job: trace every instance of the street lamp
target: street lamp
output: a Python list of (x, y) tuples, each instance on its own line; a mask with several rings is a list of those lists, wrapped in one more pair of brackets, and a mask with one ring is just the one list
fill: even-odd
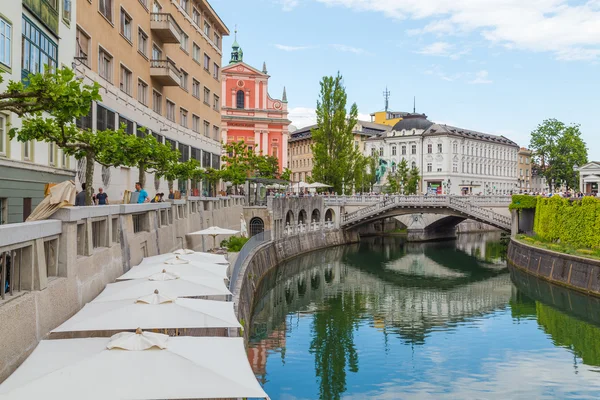
[(342, 179), (342, 195), (345, 195), (345, 180), (343, 176)]
[[(578, 183), (577, 174), (578, 171), (577, 171), (579, 167), (578, 164), (574, 164), (573, 168), (574, 170), (574, 185), (576, 185)], [(574, 187), (573, 189), (575, 189)]]

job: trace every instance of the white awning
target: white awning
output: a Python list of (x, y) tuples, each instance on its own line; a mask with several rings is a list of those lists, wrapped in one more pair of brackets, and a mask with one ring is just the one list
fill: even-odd
[[(181, 298), (147, 303), (147, 296), (139, 302), (133, 302), (129, 300), (102, 302), (93, 302), (86, 304), (85, 307), (64, 323), (51, 332), (110, 331), (144, 329), (222, 328), (237, 328), (241, 327), (236, 318), (232, 302), (226, 302)], [(159, 292), (152, 297), (160, 297)]]
[(128, 399), (132, 400), (163, 399), (251, 398), (267, 398), (266, 394), (257, 381), (248, 362), (242, 338), (198, 337), (170, 337), (166, 342), (166, 348), (162, 350), (156, 347), (138, 351), (106, 348), (111, 338), (98, 338), (55, 340), (43, 340), (19, 368), (0, 387), (0, 399), (22, 400), (43, 399), (82, 400), (107, 400)]

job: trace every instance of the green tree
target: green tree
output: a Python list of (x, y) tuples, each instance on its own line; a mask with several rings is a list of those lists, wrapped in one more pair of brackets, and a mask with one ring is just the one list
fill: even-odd
[(397, 173), (401, 189), (401, 193), (406, 194), (406, 188), (409, 181), (409, 176), (410, 170), (408, 164), (408, 162), (403, 158), (399, 164), (397, 168)]
[(414, 167), (410, 170), (410, 174), (409, 174), (407, 183), (405, 187), (405, 194), (409, 195), (418, 193), (418, 191), (420, 180), (420, 172), (418, 168)]
[(291, 179), (292, 172), (289, 168), (285, 168), (283, 172), (280, 176), (280, 179), (288, 181), (292, 180)]
[[(163, 178), (170, 182), (177, 180), (187, 181), (190, 179), (203, 179), (204, 170), (200, 166), (200, 162), (194, 159), (190, 159), (185, 162), (181, 162), (177, 159), (174, 160), (170, 159), (169, 163), (156, 170), (156, 174), (159, 178)], [(180, 154), (177, 150), (176, 154)]]
[(252, 164), (252, 168), (255, 175), (257, 177), (274, 179), (278, 176), (279, 164), (277, 157), (272, 156), (254, 155), (251, 160)]
[(587, 163), (587, 147), (581, 136), (580, 126), (576, 124), (566, 125), (562, 122), (555, 119), (549, 119), (543, 121), (531, 134), (530, 147), (533, 152), (536, 163), (549, 184), (552, 191), (554, 185), (566, 184), (570, 188), (574, 188), (578, 186), (579, 179), (578, 174), (574, 169), (575, 164), (582, 165)]
[[(9, 134), (11, 139), (15, 137), (22, 142), (33, 141), (52, 142), (77, 159), (86, 159), (86, 182), (92, 182), (95, 162), (108, 167), (126, 165), (130, 165), (130, 158), (128, 150), (130, 140), (123, 130), (108, 130), (96, 132), (79, 129), (73, 122), (78, 118), (88, 114), (93, 100), (100, 101), (99, 84), (85, 85), (75, 78), (74, 72), (67, 68), (62, 68), (53, 73), (48, 70), (43, 74), (28, 75), (29, 86), (25, 86), (19, 83), (9, 82), (9, 92), (13, 98), (18, 97), (14, 102), (6, 101), (2, 106), (4, 110), (14, 112), (23, 117), (21, 129), (12, 128)], [(86, 205), (92, 205), (92, 184), (86, 186)], [(39, 105), (35, 105), (35, 96), (40, 96)], [(25, 95), (19, 98), (19, 91)], [(47, 96), (52, 98), (51, 102), (47, 101)]]
[(130, 166), (138, 168), (138, 180), (143, 188), (145, 187), (146, 173), (153, 173), (160, 177), (169, 171), (168, 170), (178, 163), (180, 156), (179, 150), (173, 150), (170, 146), (160, 143), (153, 135), (145, 135), (141, 138), (136, 135), (129, 135), (127, 139), (128, 147), (127, 145)]
[(238, 186), (245, 183), (252, 169), (252, 160), (255, 155), (253, 152), (249, 151), (244, 141), (229, 143), (224, 145), (225, 154), (223, 158), (224, 165), (222, 167), (221, 174), (221, 178), (232, 183), (235, 189), (235, 194), (238, 194)]
[(336, 192), (341, 192), (343, 179), (350, 186), (354, 172), (351, 161), (356, 152), (353, 145), (353, 130), (357, 122), (358, 110), (356, 104), (352, 104), (348, 113), (346, 109), (347, 103), (347, 96), (342, 77), (339, 73), (336, 77), (324, 76), (320, 83), (320, 94), (317, 103), (317, 128), (312, 130), (313, 143), (312, 147), (314, 164), (312, 173), (312, 177), (317, 181), (331, 185)]

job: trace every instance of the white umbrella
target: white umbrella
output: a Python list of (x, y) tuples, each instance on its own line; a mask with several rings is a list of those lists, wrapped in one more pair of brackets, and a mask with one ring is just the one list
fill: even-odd
[(129, 300), (134, 301), (142, 297), (157, 290), (162, 294), (170, 298), (183, 297), (214, 296), (222, 296), (232, 294), (225, 285), (223, 279), (217, 279), (197, 277), (182, 277), (178, 279), (164, 280), (137, 279), (108, 284), (105, 289), (91, 302), (101, 302), (123, 300)]
[(136, 279), (144, 279), (162, 271), (176, 273), (181, 277), (195, 277), (214, 278), (227, 279), (227, 272), (228, 266), (220, 264), (215, 264), (196, 262), (190, 262), (179, 265), (172, 265), (163, 263), (139, 265), (131, 268), (128, 272), (117, 278), (117, 281)]
[(308, 185), (308, 188), (328, 188), (332, 187), (332, 186), (317, 182), (315, 182), (313, 183)]
[(202, 252), (195, 252), (191, 254), (180, 255), (168, 253), (144, 258), (140, 264), (140, 265), (144, 265), (162, 263), (178, 258), (194, 262), (212, 263), (219, 264), (229, 264), (226, 258), (222, 255), (220, 255)]
[[(50, 399), (72, 400), (163, 399), (248, 398), (268, 398), (255, 377), (248, 362), (242, 338), (202, 337), (166, 337), (145, 332), (144, 335), (128, 334), (106, 338), (69, 339), (61, 340), (42, 340), (34, 351), (16, 371), (0, 387), (0, 397), (13, 400)], [(136, 351), (120, 349), (121, 347), (145, 349)]]
[(226, 302), (194, 299), (180, 298), (173, 299), (162, 295), (158, 292), (148, 296), (144, 296), (136, 301), (126, 300), (88, 303), (77, 313), (64, 323), (52, 331), (53, 333), (62, 332), (133, 330), (139, 327), (145, 329), (217, 328), (237, 328), (241, 327), (235, 316), (233, 302)]
[(239, 231), (226, 229), (214, 226), (203, 230), (191, 233), (188, 235), (208, 235), (213, 237), (213, 248), (216, 248), (216, 236), (223, 235), (233, 235), (239, 233)]

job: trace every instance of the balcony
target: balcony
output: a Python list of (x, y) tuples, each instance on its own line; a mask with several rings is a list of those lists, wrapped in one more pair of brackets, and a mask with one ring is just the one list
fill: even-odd
[(177, 68), (175, 63), (168, 59), (164, 60), (150, 60), (150, 74), (152, 79), (164, 86), (180, 86), (180, 70)]
[(173, 17), (170, 13), (151, 13), (151, 29), (154, 34), (164, 43), (180, 43), (181, 37), (181, 30), (179, 26)]
[(58, 35), (59, 14), (57, 9), (57, 5), (55, 1), (41, 0), (23, 0), (23, 4), (55, 35)]

